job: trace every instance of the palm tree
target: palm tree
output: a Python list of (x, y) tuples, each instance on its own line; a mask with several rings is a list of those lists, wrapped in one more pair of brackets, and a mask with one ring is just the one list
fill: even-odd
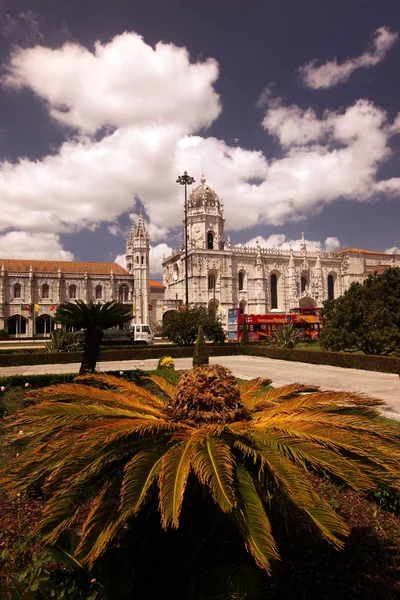
[[(16, 459), (2, 483), (16, 495), (40, 484), (48, 499), (42, 518), (36, 529), (46, 543), (54, 544), (60, 535), (79, 520), (80, 541), (76, 551), (76, 558), (91, 568), (126, 522), (133, 517), (133, 525), (144, 513), (147, 523), (158, 507), (163, 530), (178, 529), (186, 509), (204, 497), (215, 510), (220, 510), (240, 534), (247, 550), (260, 568), (269, 574), (272, 564), (279, 556), (269, 519), (267, 498), (273, 496), (278, 504), (302, 515), (322, 537), (339, 550), (350, 529), (328, 503), (320, 498), (305, 475), (308, 470), (322, 471), (362, 494), (379, 483), (399, 489), (400, 465), (400, 428), (381, 421), (375, 407), (380, 401), (346, 392), (323, 391), (295, 383), (260, 393), (264, 380), (258, 379), (238, 385), (231, 372), (218, 365), (204, 365), (183, 373), (176, 387), (156, 375), (148, 378), (159, 387), (162, 398), (135, 384), (113, 376), (102, 374), (81, 376), (78, 383), (60, 385), (31, 391), (28, 396), (35, 404), (18, 413), (8, 426), (19, 433), (10, 439), (29, 443), (29, 449)], [(188, 522), (197, 521), (193, 514)]]
[(110, 301), (103, 304), (88, 303), (78, 300), (75, 302), (66, 302), (58, 307), (55, 315), (54, 320), (64, 325), (72, 326), (76, 329), (85, 329), (84, 346), (82, 363), (80, 369), (80, 374), (94, 372), (100, 351), (100, 346), (103, 335), (103, 330), (128, 322), (132, 319), (132, 308), (120, 302)]
[(299, 335), (297, 331), (294, 327), (294, 323), (289, 323), (291, 324), (278, 325), (276, 329), (272, 334), (270, 340), (270, 344), (277, 347), (282, 348), (287, 348), (291, 349), (295, 347), (300, 341)]

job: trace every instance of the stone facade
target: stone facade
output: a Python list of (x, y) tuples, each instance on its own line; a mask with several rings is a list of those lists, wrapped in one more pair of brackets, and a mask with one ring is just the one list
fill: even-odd
[(0, 259), (0, 329), (5, 329), (13, 337), (35, 337), (39, 338), (48, 337), (55, 326), (52, 317), (58, 305), (66, 301), (82, 300), (86, 302), (104, 302), (116, 299), (132, 306), (133, 312), (133, 323), (149, 323), (154, 327), (156, 322), (162, 318), (162, 299), (164, 295), (164, 286), (160, 283), (149, 279), (149, 238), (141, 214), (137, 223), (133, 223), (126, 247), (126, 269), (114, 263), (104, 263), (8, 259)]
[[(373, 270), (394, 265), (400, 266), (400, 255), (391, 255), (354, 248), (350, 248), (337, 252), (322, 252), (308, 249), (304, 239), (299, 250), (273, 248), (261, 248), (257, 242), (254, 248), (231, 244), (229, 236), (225, 239), (224, 228), (223, 202), (202, 176), (201, 184), (190, 193), (188, 200), (188, 260), (189, 302), (193, 305), (215, 306), (226, 317), (228, 308), (239, 307), (247, 314), (263, 314), (273, 312), (287, 312), (291, 309), (305, 306), (319, 307), (325, 299), (337, 297), (345, 292), (353, 281), (361, 281)], [(165, 287), (164, 315), (167, 310), (174, 309), (185, 300), (185, 260), (184, 247), (163, 261), (163, 280)]]

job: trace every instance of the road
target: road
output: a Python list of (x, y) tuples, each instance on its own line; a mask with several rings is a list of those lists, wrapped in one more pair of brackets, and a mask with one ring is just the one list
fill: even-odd
[[(382, 411), (389, 416), (400, 420), (400, 379), (399, 375), (366, 371), (329, 366), (269, 359), (260, 357), (238, 356), (210, 358), (211, 363), (218, 363), (232, 370), (236, 376), (245, 379), (263, 377), (272, 379), (274, 387), (291, 383), (301, 383), (319, 386), (323, 389), (357, 392), (384, 400), (388, 405)], [(0, 376), (19, 374), (29, 375), (47, 373), (71, 373), (78, 372), (80, 365), (75, 363), (62, 365), (42, 365), (11, 367), (0, 367)], [(99, 362), (99, 370), (125, 370), (139, 368), (147, 370), (155, 369), (158, 362), (157, 358), (143, 361), (134, 360), (128, 361)], [(191, 367), (191, 358), (184, 358), (174, 360), (177, 369), (186, 369)]]

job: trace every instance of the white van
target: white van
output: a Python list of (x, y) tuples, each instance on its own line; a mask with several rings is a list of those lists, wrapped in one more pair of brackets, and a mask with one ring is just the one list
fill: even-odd
[(154, 335), (149, 324), (131, 324), (131, 332), (133, 343), (138, 344), (153, 344)]

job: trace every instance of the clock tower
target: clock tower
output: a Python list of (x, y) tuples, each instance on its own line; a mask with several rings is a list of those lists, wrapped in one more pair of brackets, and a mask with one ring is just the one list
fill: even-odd
[(201, 176), (201, 185), (192, 191), (188, 199), (188, 247), (189, 251), (194, 249), (213, 250), (223, 250), (225, 241), (224, 236), (223, 202), (213, 189), (206, 184), (206, 178)]

